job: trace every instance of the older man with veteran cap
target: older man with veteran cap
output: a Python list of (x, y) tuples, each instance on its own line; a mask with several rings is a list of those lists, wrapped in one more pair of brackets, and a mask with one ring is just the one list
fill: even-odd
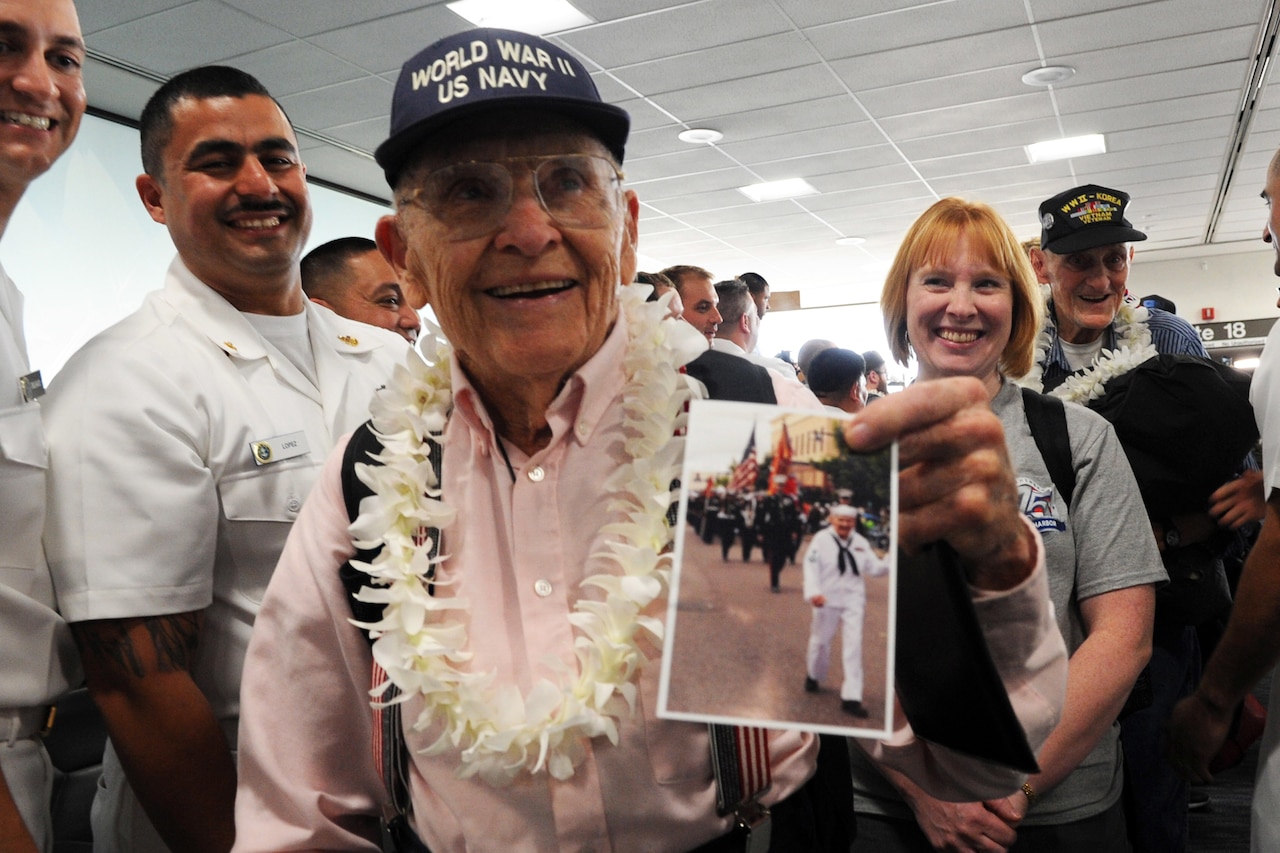
[[(358, 429), (345, 452), (335, 452), (283, 555), (257, 621), (244, 676), (236, 850), (379, 850), (380, 818), (402, 851), (637, 851), (846, 849), (839, 817), (849, 807), (813, 781), (817, 736), (794, 731), (739, 733), (763, 747), (773, 783), (756, 798), (750, 787), (718, 809), (708, 726), (655, 717), (672, 532), (667, 511), (682, 455), (683, 388), (678, 366), (705, 347), (634, 284), (638, 199), (620, 183), (629, 116), (602, 101), (581, 61), (546, 40), (512, 31), (479, 29), (441, 39), (405, 63), (393, 100), (390, 138), (377, 151), (398, 207), (376, 227), (379, 245), (407, 284), (424, 288), (448, 342), (424, 340), (425, 364), (413, 357), (374, 404), (372, 429)], [(984, 625), (1001, 633), (1006, 682), (1033, 744), (1040, 744), (1060, 710), (1065, 663), (1047, 601), (1041, 543), (1020, 515), (1000, 431), (977, 384), (960, 381), (900, 395), (896, 404), (850, 425), (850, 445), (865, 450), (901, 437), (900, 534), (908, 549), (945, 538), (962, 556)], [(916, 741), (904, 723), (886, 753), (930, 788), (957, 796), (1016, 792), (1020, 776)], [(388, 679), (400, 700), (370, 709)], [(353, 602), (372, 638), (351, 622)], [(376, 459), (358, 449), (382, 445)]]
[[(1126, 219), (1129, 194), (1097, 185), (1075, 187), (1043, 202), (1039, 209), (1042, 227), (1040, 247), (1030, 249), (1033, 268), (1050, 293), (1038, 362), (1021, 383), (1069, 401), (1089, 404), (1108, 392), (1107, 383), (1154, 357), (1178, 355), (1208, 357), (1196, 331), (1176, 314), (1139, 305), (1126, 291), (1134, 243), (1147, 238)], [(1160, 730), (1178, 698), (1190, 694), (1200, 673), (1199, 649), (1194, 628), (1173, 616), (1171, 608), (1158, 595), (1152, 659), (1139, 685), (1150, 684), (1148, 707), (1136, 707), (1122, 725), (1131, 840), (1138, 852), (1184, 850), (1187, 836), (1187, 788), (1160, 753)], [(1263, 504), (1258, 471), (1246, 471), (1208, 496), (1210, 509), (1223, 527), (1237, 527), (1246, 521), (1261, 518)], [(1168, 564), (1173, 546), (1190, 547), (1196, 530), (1198, 539), (1208, 540), (1215, 532), (1215, 521), (1201, 509), (1196, 516), (1169, 515), (1152, 505), (1149, 489), (1142, 487), (1159, 545)], [(1184, 454), (1178, 464), (1193, 465), (1194, 454)], [(1204, 403), (1208, 396), (1193, 392), (1187, 395)], [(1172, 447), (1176, 428), (1170, 427), (1169, 443)], [(1134, 693), (1145, 700), (1145, 686)], [(1127, 434), (1117, 425), (1122, 442)]]

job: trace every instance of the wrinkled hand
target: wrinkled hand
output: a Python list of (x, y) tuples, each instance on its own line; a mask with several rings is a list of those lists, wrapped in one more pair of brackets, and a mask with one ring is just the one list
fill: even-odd
[(956, 803), (939, 800), (920, 794), (908, 800), (920, 828), (935, 850), (962, 853), (970, 851), (993, 851), (1003, 853), (1015, 842), (1017, 836), (1014, 827), (984, 803)]
[(1249, 522), (1262, 520), (1265, 512), (1265, 493), (1262, 471), (1246, 469), (1238, 476), (1217, 489), (1209, 498), (1210, 503), (1209, 512), (1223, 528), (1234, 530)]
[(1022, 581), (1035, 566), (1035, 533), (1021, 520), (1018, 495), (999, 420), (990, 409), (987, 391), (978, 380), (966, 377), (916, 383), (901, 393), (892, 394), (855, 416), (845, 427), (846, 442), (857, 451), (880, 449), (896, 438), (899, 442), (899, 544), (910, 554), (938, 540), (946, 540), (961, 556), (973, 585), (988, 589), (1007, 589)]
[(1212, 780), (1209, 764), (1223, 744), (1230, 730), (1234, 708), (1218, 708), (1209, 702), (1197, 691), (1176, 704), (1165, 728), (1165, 753), (1168, 760), (1180, 776), (1192, 783), (1207, 784)]

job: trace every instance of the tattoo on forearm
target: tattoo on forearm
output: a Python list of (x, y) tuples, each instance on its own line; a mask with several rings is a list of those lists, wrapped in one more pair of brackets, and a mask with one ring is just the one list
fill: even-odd
[[(199, 613), (179, 614), (144, 618), (140, 621), (146, 629), (155, 651), (155, 670), (161, 672), (186, 671), (190, 669), (198, 641), (200, 622)], [(99, 623), (95, 630), (77, 632), (83, 656), (101, 658), (128, 672), (132, 676), (140, 678), (146, 674), (143, 658), (139, 653), (130, 634), (130, 629), (138, 624), (134, 619), (114, 623)]]
[(129, 637), (127, 626), (122, 624), (104, 625), (94, 631), (85, 631), (76, 633), (84, 658), (96, 657), (104, 659), (127, 671), (135, 677), (142, 677), (144, 673), (141, 661)]
[(199, 622), (197, 615), (188, 613), (171, 616), (147, 618), (145, 622), (156, 650), (158, 671), (189, 671), (197, 645)]

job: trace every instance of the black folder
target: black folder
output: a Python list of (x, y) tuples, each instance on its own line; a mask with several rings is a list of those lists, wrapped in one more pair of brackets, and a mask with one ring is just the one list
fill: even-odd
[(899, 702), (917, 736), (962, 754), (1007, 766), (1026, 773), (1037, 773), (1039, 767), (992, 659), (978, 621), (965, 576), (956, 553), (941, 542), (912, 557), (899, 551), (897, 597), (896, 688)]

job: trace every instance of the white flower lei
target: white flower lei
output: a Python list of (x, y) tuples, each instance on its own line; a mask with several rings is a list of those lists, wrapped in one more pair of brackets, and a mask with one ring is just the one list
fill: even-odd
[(452, 404), (449, 343), (431, 326), (420, 357), (413, 352), (372, 405), (374, 431), (385, 446), (377, 465), (357, 464), (357, 475), (372, 489), (350, 529), (358, 549), (382, 548), (372, 563), (352, 562), (373, 579), (356, 597), (361, 601), (385, 603), (380, 621), (359, 626), (372, 631), (374, 658), (402, 693), (395, 703), (420, 695), (424, 706), (413, 726), (421, 732), (440, 719), (444, 733), (422, 753), (432, 755), (456, 748), (461, 752), (460, 779), (476, 775), (495, 785), (509, 784), (524, 770), (567, 780), (585, 757), (584, 740), (603, 735), (616, 744), (621, 713), (634, 713), (638, 675), (660, 648), (665, 626), (660, 618), (670, 576), (672, 532), (665, 518), (672, 499), (671, 484), (680, 474), (684, 440), (675, 434), (684, 424), (688, 388), (675, 367), (690, 357), (667, 317), (667, 299), (645, 304), (646, 287), (633, 285), (618, 289), (629, 338), (621, 393), (623, 442), (627, 460), (608, 477), (609, 508), (619, 519), (602, 529), (614, 538), (592, 557), (616, 567), (617, 572), (591, 575), (581, 585), (603, 590), (603, 600), (580, 598), (568, 618), (575, 628), (576, 673), (564, 665), (560, 684), (542, 678), (525, 697), (514, 685), (495, 684), (495, 672), (470, 672), (456, 666), (472, 658), (468, 650), (469, 602), (464, 598), (428, 594), (429, 583), (439, 590), (453, 585), (447, 554), (431, 560), (426, 528), (448, 529), (456, 514), (441, 498), (424, 436), (443, 431)]
[[(1082, 372), (1069, 375), (1062, 384), (1047, 393), (1066, 401), (1085, 404), (1102, 396), (1108, 381), (1133, 369), (1157, 354), (1147, 323), (1149, 311), (1128, 296), (1120, 303), (1114, 323), (1114, 329), (1117, 345), (1115, 349), (1102, 349), (1092, 365)], [(1031, 369), (1025, 376), (1017, 380), (1018, 384), (1043, 393), (1043, 372), (1056, 330), (1049, 307), (1051, 288), (1047, 285), (1041, 285), (1046, 307), (1044, 323), (1036, 339), (1037, 353)]]

